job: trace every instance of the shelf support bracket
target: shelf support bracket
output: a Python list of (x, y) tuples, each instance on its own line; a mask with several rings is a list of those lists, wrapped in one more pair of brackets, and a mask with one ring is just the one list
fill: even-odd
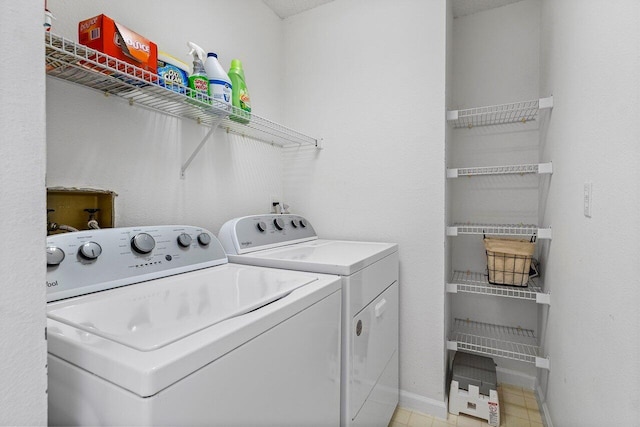
[(536, 303), (540, 304), (551, 305), (550, 297), (550, 293), (536, 293)]
[(203, 147), (215, 130), (220, 124), (225, 117), (221, 117), (215, 121), (211, 126), (209, 131), (202, 140), (190, 156), (182, 166), (181, 169), (181, 178), (185, 178), (185, 173), (187, 169), (191, 163)]
[(550, 228), (538, 228), (537, 233), (537, 238), (540, 239), (547, 239), (551, 240), (552, 238), (552, 229)]
[(535, 357), (535, 364), (536, 368), (547, 369), (545, 370), (550, 370), (550, 363), (549, 358)]
[(540, 98), (539, 101), (539, 109), (546, 109), (553, 108), (553, 96), (549, 96), (551, 97), (544, 98)]

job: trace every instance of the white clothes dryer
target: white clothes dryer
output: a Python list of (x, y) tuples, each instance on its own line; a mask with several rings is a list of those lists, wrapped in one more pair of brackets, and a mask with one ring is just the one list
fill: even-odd
[(340, 421), (340, 278), (336, 276), (230, 264), (218, 240), (207, 230), (188, 225), (91, 230), (47, 237), (47, 308), (49, 425), (109, 425), (304, 426), (338, 426)]
[(398, 369), (398, 244), (331, 240), (319, 239), (312, 225), (302, 216), (285, 214), (266, 214), (233, 219), (224, 224), (219, 233), (219, 238), (226, 252), (230, 262), (242, 264), (318, 273), (335, 274), (342, 276), (342, 353), (341, 426), (387, 426), (399, 401)]

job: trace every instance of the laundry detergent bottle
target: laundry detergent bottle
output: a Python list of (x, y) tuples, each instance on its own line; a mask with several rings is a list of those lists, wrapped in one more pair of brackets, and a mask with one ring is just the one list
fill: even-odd
[(228, 73), (233, 88), (232, 93), (232, 104), (234, 108), (233, 114), (229, 117), (233, 120), (242, 123), (248, 123), (251, 115), (251, 106), (249, 93), (246, 84), (244, 72), (242, 66), (241, 61), (237, 59), (233, 59)]
[(213, 108), (219, 108), (229, 111), (232, 104), (232, 84), (227, 74), (219, 63), (218, 60), (217, 54), (211, 52), (207, 54), (207, 58), (204, 64), (204, 67), (209, 80), (210, 89), (211, 95), (214, 100)]

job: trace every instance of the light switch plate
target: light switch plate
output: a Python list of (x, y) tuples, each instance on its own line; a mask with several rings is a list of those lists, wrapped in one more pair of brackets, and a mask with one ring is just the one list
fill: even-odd
[(592, 190), (593, 184), (591, 183), (585, 183), (584, 186), (584, 216), (588, 218), (592, 218)]

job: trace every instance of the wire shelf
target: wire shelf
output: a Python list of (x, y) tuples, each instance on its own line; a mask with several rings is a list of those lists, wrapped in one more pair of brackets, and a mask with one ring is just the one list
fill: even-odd
[(465, 234), (470, 235), (494, 235), (513, 236), (526, 237), (535, 236), (539, 239), (552, 239), (552, 233), (550, 228), (540, 228), (536, 225), (530, 224), (490, 224), (460, 223), (447, 227), (447, 236), (456, 236)]
[(489, 284), (487, 276), (483, 273), (465, 271), (454, 271), (450, 280), (447, 284), (447, 292), (452, 293), (469, 293), (525, 300), (550, 305), (550, 293), (543, 293), (542, 286), (539, 282), (538, 278), (530, 278), (527, 287), (517, 287), (493, 285)]
[(541, 368), (549, 369), (548, 358), (543, 357), (540, 349), (537, 344), (537, 340), (533, 331), (528, 329), (484, 323), (456, 318), (449, 338), (447, 347), (451, 350), (460, 350), (525, 362), (532, 363)]
[(456, 178), (462, 176), (469, 176), (498, 175), (517, 174), (521, 175), (528, 174), (552, 174), (552, 163), (531, 164), (511, 165), (500, 166), (480, 167), (454, 168), (447, 169), (447, 178)]
[(205, 95), (197, 94), (189, 88), (168, 82), (164, 83), (157, 75), (92, 49), (51, 33), (45, 33), (45, 48), (46, 72), (50, 76), (96, 90), (106, 94), (118, 96), (127, 100), (130, 105), (136, 105), (172, 116), (191, 119), (209, 126), (220, 126), (228, 131), (280, 146), (301, 145), (311, 145), (319, 148), (319, 140), (251, 113), (248, 123), (238, 123), (230, 118), (234, 116), (247, 116), (243, 110), (225, 104)]
[(536, 120), (540, 109), (552, 108), (553, 104), (553, 97), (489, 106), (478, 107), (461, 110), (451, 110), (447, 112), (447, 120), (455, 128), (470, 128), (478, 126), (484, 126), (525, 122)]

